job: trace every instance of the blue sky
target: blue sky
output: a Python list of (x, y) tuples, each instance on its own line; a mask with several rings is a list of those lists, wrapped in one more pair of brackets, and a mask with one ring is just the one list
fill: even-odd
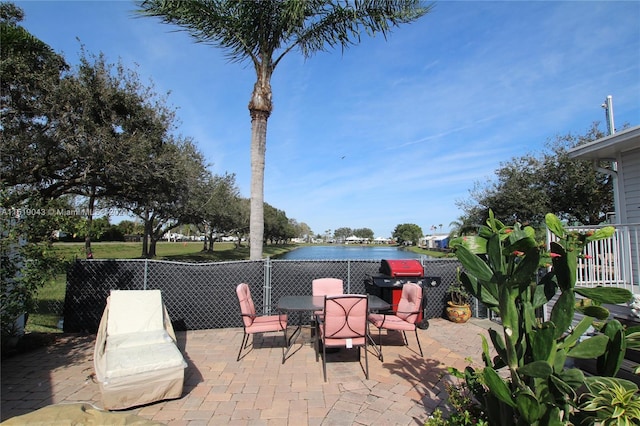
[[(467, 199), (475, 183), (489, 181), (500, 164), (518, 156), (541, 151), (548, 140), (567, 133), (584, 134), (595, 120), (606, 131), (602, 102), (612, 94), (616, 127), (640, 125), (640, 1), (541, 2), (443, 1), (421, 20), (395, 29), (389, 38), (363, 38), (362, 43), (343, 52), (320, 53), (307, 60), (294, 51), (279, 64), (272, 81), (274, 109), (268, 123), (265, 181), (265, 201), (320, 234), (340, 227), (371, 228), (377, 237), (389, 237), (397, 224), (417, 223), (425, 233), (449, 231), (449, 224), (462, 214), (455, 201)], [(77, 63), (81, 42), (91, 54), (103, 52), (111, 63), (120, 59), (127, 67), (135, 69), (143, 82), (154, 84), (157, 93), (171, 92), (167, 103), (177, 108), (181, 135), (193, 138), (216, 174), (235, 173), (242, 196), (249, 197), (250, 167), (250, 120), (247, 106), (256, 75), (249, 64), (228, 63), (222, 50), (195, 42), (186, 34), (155, 19), (136, 17), (133, 3), (126, 1), (17, 1), (26, 14), (22, 25), (73, 64)]]

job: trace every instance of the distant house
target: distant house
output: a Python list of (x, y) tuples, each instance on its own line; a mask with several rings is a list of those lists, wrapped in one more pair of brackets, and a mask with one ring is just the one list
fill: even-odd
[(428, 249), (447, 249), (449, 245), (449, 235), (430, 235), (425, 237), (421, 241), (421, 245)]
[(636, 293), (640, 293), (640, 257), (639, 253), (640, 229), (640, 125), (577, 147), (569, 151), (569, 157), (584, 160), (608, 160), (616, 163), (614, 170), (599, 170), (612, 175), (614, 183), (615, 215), (609, 219), (616, 228), (615, 244), (608, 249), (603, 249), (592, 265), (584, 265), (587, 271), (592, 268), (591, 275), (596, 279), (586, 285), (616, 285), (625, 287)]
[(372, 241), (376, 244), (388, 244), (392, 243), (392, 239), (388, 238), (381, 237), (377, 237)]

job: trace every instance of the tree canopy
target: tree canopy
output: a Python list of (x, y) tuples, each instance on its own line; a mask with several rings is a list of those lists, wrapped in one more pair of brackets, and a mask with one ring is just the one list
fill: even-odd
[[(471, 198), (457, 203), (464, 213), (459, 222), (464, 223), (467, 230), (475, 228), (472, 224), (482, 224), (490, 208), (497, 219), (506, 223), (517, 221), (523, 223), (542, 224), (546, 213), (551, 212), (568, 222), (588, 225), (599, 224), (605, 221), (607, 213), (613, 211), (613, 192), (611, 176), (596, 170), (592, 161), (569, 159), (568, 150), (576, 146), (604, 137), (595, 123), (582, 135), (558, 135), (555, 139), (548, 141), (544, 151), (513, 158), (508, 162), (504, 162), (495, 172), (495, 180), (483, 183), (477, 182), (470, 192)], [(602, 169), (611, 168), (610, 164), (603, 162), (598, 165)]]
[(420, 226), (413, 224), (405, 223), (407, 224), (400, 224), (396, 226), (392, 234), (393, 238), (400, 244), (411, 245), (417, 245), (424, 234)]

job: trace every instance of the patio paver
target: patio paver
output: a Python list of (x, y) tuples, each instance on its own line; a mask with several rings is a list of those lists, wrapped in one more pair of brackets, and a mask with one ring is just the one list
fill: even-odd
[[(409, 347), (405, 347), (399, 334), (382, 335), (384, 362), (378, 361), (371, 348), (369, 355), (369, 380), (365, 379), (356, 351), (342, 351), (327, 355), (327, 382), (323, 382), (322, 361), (316, 362), (313, 346), (307, 342), (282, 365), (280, 341), (268, 333), (264, 338), (257, 337), (252, 349), (237, 363), (236, 356), (242, 337), (242, 328), (188, 331), (177, 333), (179, 346), (188, 364), (183, 395), (180, 399), (160, 402), (125, 411), (168, 425), (234, 424), (257, 425), (421, 425), (436, 407), (446, 407), (446, 366), (465, 368), (469, 356), (477, 366), (481, 361), (481, 334), (488, 336), (487, 327), (499, 327), (487, 320), (473, 319), (465, 324), (456, 324), (440, 318), (430, 320), (430, 328), (419, 331), (424, 357), (419, 356), (413, 333), (408, 333)], [(2, 421), (49, 405), (83, 402), (101, 408), (100, 392), (93, 376), (93, 355), (94, 335), (61, 335), (53, 345), (2, 360), (0, 417)]]

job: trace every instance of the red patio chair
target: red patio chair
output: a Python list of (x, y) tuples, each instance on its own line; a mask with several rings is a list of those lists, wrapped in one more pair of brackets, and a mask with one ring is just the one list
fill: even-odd
[(369, 322), (379, 329), (378, 346), (379, 359), (383, 362), (381, 334), (381, 329), (402, 331), (404, 343), (408, 347), (406, 332), (414, 330), (421, 357), (423, 354), (418, 336), (416, 324), (418, 320), (421, 309), (422, 295), (422, 289), (419, 285), (412, 283), (408, 283), (403, 286), (400, 302), (399, 302), (395, 314), (381, 314), (373, 313), (368, 316)]
[(259, 316), (257, 315), (248, 284), (242, 283), (237, 286), (236, 291), (239, 301), (244, 330), (243, 340), (238, 354), (237, 361), (239, 361), (243, 350), (247, 347), (249, 336), (256, 333), (275, 332), (283, 331), (284, 335), (283, 358), (282, 362), (284, 363), (284, 351), (287, 346), (287, 316), (283, 314), (281, 315), (267, 315)]
[(360, 363), (360, 348), (364, 346), (365, 360), (365, 377), (369, 379), (367, 350), (368, 330), (367, 318), (368, 308), (368, 297), (364, 295), (341, 295), (337, 296), (325, 296), (324, 309), (324, 316), (317, 316), (317, 338), (315, 344), (317, 362), (319, 354), (319, 344), (322, 344), (323, 373), (325, 382), (327, 381), (326, 366), (326, 348), (350, 348), (357, 347)]

